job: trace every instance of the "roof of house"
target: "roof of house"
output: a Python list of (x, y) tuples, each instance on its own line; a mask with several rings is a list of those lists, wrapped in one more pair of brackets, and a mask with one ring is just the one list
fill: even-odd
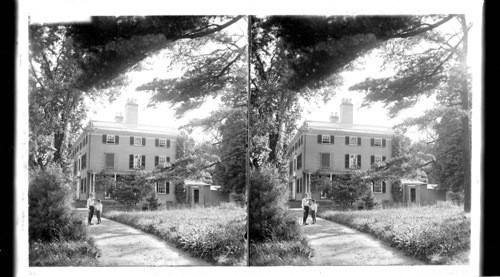
[(112, 122), (103, 121), (99, 121), (91, 120), (88, 126), (91, 128), (100, 130), (119, 131), (135, 132), (146, 133), (165, 134), (174, 135), (178, 135), (177, 129), (170, 127), (160, 126), (156, 126), (140, 124), (135, 124)]
[(353, 124), (336, 123), (324, 121), (304, 121), (303, 127), (314, 129), (330, 130), (350, 132), (365, 133), (373, 134), (374, 133), (378, 133), (382, 134), (391, 135), (394, 133), (392, 127), (380, 126)]

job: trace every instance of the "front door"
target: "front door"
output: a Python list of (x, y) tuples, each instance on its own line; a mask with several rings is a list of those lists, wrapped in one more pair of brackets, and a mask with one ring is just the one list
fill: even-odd
[(194, 201), (195, 205), (197, 203), (199, 203), (199, 191), (200, 190), (196, 189), (194, 191)]
[(410, 188), (410, 202), (415, 202), (416, 200), (416, 189), (414, 188)]

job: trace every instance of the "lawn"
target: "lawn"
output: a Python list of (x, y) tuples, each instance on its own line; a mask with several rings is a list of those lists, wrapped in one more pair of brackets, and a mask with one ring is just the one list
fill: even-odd
[(470, 236), (471, 232), (470, 215), (463, 212), (463, 208), (448, 202), (441, 202), (431, 206), (420, 206), (354, 211), (319, 211), (319, 217), (352, 227), (363, 232), (368, 233), (411, 256), (430, 264), (468, 264), (468, 256), (470, 249)]
[(103, 217), (135, 227), (144, 231), (155, 235), (169, 242), (173, 243), (176, 247), (189, 253), (193, 256), (197, 257), (216, 265), (246, 265), (246, 242), (245, 238), (246, 226), (246, 214), (245, 209), (232, 203), (222, 203), (221, 206), (192, 208), (163, 209), (156, 211), (104, 211)]

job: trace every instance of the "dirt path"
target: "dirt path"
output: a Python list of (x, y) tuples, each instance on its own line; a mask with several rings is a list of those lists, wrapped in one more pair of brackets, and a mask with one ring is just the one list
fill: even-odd
[[(96, 245), (100, 251), (99, 262), (101, 266), (210, 266), (210, 264), (204, 261), (192, 257), (188, 254), (170, 245), (164, 241), (152, 235), (126, 225), (110, 220), (103, 218), (101, 220), (101, 224), (97, 225), (97, 219), (94, 217), (91, 225), (87, 227), (89, 235), (94, 239)], [(86, 208), (78, 211), (84, 217), (86, 213)]]
[[(311, 258), (313, 265), (319, 265), (338, 266), (342, 265), (351, 266), (378, 265), (421, 265), (424, 263), (409, 257), (405, 256), (402, 252), (395, 250), (369, 235), (350, 228), (340, 224), (318, 218), (317, 219), (316, 225), (312, 225), (312, 219), (310, 215), (307, 221), (308, 225), (304, 226), (303, 229), (313, 250)], [(302, 225), (302, 209), (290, 209), (299, 219)]]

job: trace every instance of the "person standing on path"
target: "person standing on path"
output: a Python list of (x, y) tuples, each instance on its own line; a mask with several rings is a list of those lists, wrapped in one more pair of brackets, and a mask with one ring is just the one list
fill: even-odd
[(307, 219), (309, 212), (309, 198), (308, 200), (309, 194), (307, 193), (305, 193), (303, 197), (301, 207), (302, 205), (303, 213), (303, 225), (307, 225)]
[(88, 218), (88, 225), (92, 225), (92, 223), (91, 222), (93, 217), (94, 211), (95, 202), (94, 195), (93, 193), (90, 193), (87, 202), (87, 208), (89, 209)]
[(101, 222), (101, 218), (102, 208), (103, 206), (100, 199), (98, 199), (96, 205), (95, 204), (95, 209), (97, 220), (97, 224), (100, 224)]
[(313, 225), (316, 224), (316, 214), (318, 205), (317, 204), (315, 200), (313, 199), (312, 199), (310, 204), (310, 208), (311, 216), (313, 221), (312, 223)]

